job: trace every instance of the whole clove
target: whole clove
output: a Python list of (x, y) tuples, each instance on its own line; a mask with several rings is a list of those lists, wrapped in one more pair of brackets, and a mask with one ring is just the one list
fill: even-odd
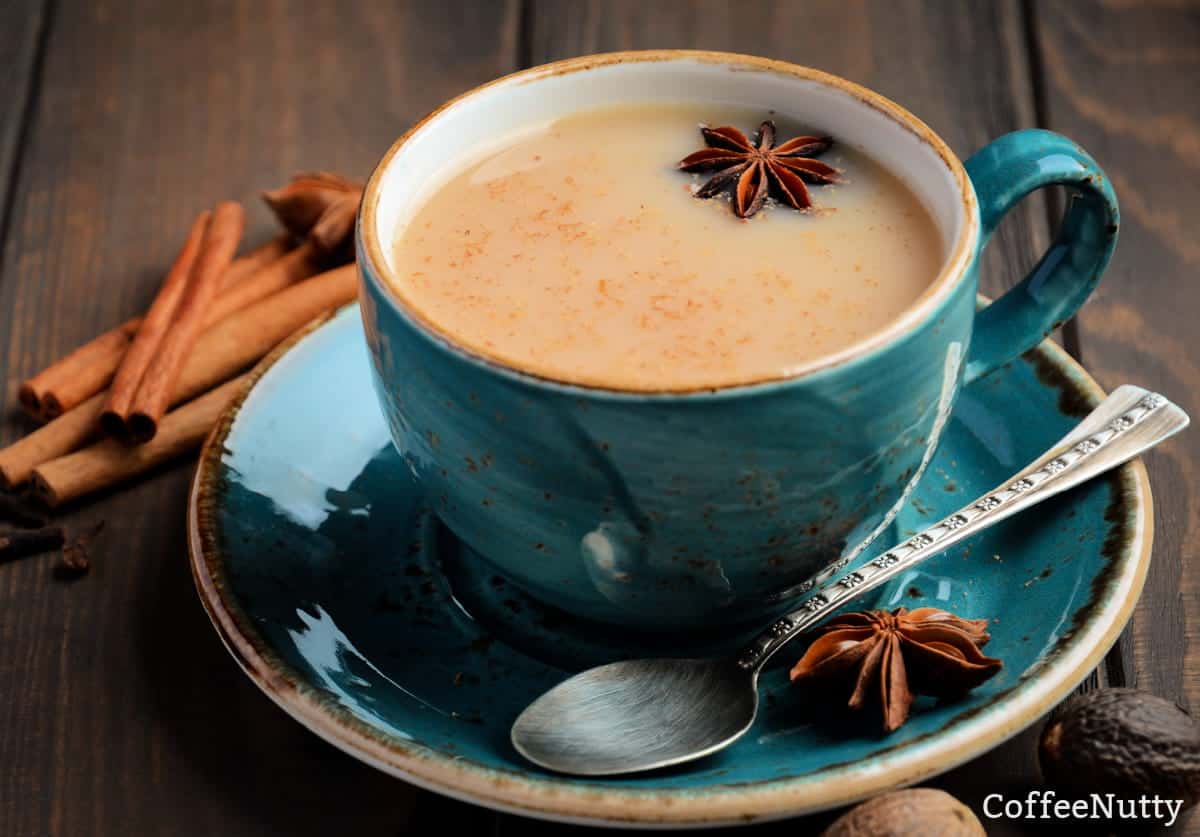
[(28, 528), (40, 528), (46, 526), (49, 521), (49, 517), (34, 505), (23, 497), (5, 492), (0, 492), (0, 518), (21, 527)]
[(86, 531), (66, 544), (62, 552), (62, 560), (56, 570), (56, 574), (68, 578), (73, 578), (84, 575), (91, 569), (91, 556), (90, 549), (92, 543), (105, 527), (105, 523), (102, 519)]
[(60, 549), (65, 544), (65, 532), (61, 526), (46, 526), (36, 529), (22, 529), (0, 532), (0, 563), (5, 563), (26, 557)]

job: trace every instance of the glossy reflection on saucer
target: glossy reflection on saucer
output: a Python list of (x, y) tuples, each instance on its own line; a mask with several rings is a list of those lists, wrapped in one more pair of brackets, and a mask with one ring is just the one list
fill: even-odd
[[(959, 703), (918, 702), (908, 725), (884, 739), (862, 725), (812, 712), (785, 681), (789, 650), (762, 678), (763, 703), (751, 732), (726, 751), (684, 768), (613, 780), (562, 777), (529, 765), (508, 744), (509, 726), (529, 702), (573, 671), (649, 649), (645, 636), (596, 627), (540, 606), (439, 528), (391, 444), (374, 399), (358, 312), (351, 308), (265, 365), (251, 394), (230, 412), (204, 451), (190, 510), (191, 558), (199, 593), (224, 642), (255, 683), (299, 722), (360, 759), (429, 788), (522, 814), (601, 824), (728, 824), (790, 816), (841, 804), (938, 773), (990, 748), (1040, 717), (1095, 666), (1128, 618), (1144, 577), (1151, 543), (1149, 494), (1141, 465), (1130, 466), (1002, 525), (894, 582), (863, 607), (940, 606), (966, 616), (992, 616), (990, 653), (1005, 659), (1005, 670)], [(1056, 347), (1048, 345), (962, 392), (942, 447), (900, 519), (900, 531), (913, 532), (991, 485), (1065, 432), (1100, 394), (1091, 380)], [(675, 655), (684, 649), (653, 647), (656, 655)]]

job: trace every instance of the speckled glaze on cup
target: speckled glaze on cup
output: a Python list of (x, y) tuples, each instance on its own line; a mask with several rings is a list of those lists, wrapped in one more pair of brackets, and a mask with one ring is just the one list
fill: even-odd
[[(574, 614), (616, 624), (655, 629), (676, 629), (765, 618), (803, 588), (806, 578), (831, 563), (847, 561), (887, 525), (931, 457), (960, 385), (988, 373), (1034, 345), (1076, 310), (1094, 286), (1115, 247), (1118, 206), (1096, 162), (1070, 141), (1045, 131), (1021, 131), (996, 140), (963, 165), (921, 121), (876, 93), (824, 73), (767, 59), (707, 52), (658, 51), (599, 55), (533, 68), (473, 90), (432, 113), (391, 147), (368, 183), (357, 230), (363, 318), (374, 367), (375, 387), (396, 446), (443, 522), (501, 574), (534, 596)], [(586, 387), (537, 377), (461, 348), (409, 303), (387, 275), (397, 228), (473, 149), (513, 129), (591, 106), (655, 101), (712, 101), (780, 111), (867, 153), (904, 178), (938, 223), (947, 245), (943, 269), (920, 299), (885, 329), (786, 378), (714, 390), (637, 393)], [(1067, 185), (1072, 198), (1058, 239), (1025, 282), (976, 314), (978, 255), (1005, 212), (1032, 190), (1051, 183)]]

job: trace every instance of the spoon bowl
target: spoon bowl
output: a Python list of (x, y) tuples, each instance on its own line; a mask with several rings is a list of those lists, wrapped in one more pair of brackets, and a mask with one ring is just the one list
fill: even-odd
[[(617, 662), (593, 668), (572, 677), (546, 692), (523, 711), (512, 727), (512, 742), (521, 755), (540, 766), (577, 775), (608, 775), (666, 767), (718, 751), (741, 736), (753, 724), (757, 711), (756, 679), (727, 659), (647, 659)], [(636, 753), (629, 745), (636, 740)]]

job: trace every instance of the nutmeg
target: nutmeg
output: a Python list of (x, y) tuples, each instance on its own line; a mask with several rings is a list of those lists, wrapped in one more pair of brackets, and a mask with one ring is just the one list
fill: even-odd
[(1073, 698), (1056, 710), (1042, 731), (1039, 747), (1039, 761), (1044, 779), (1063, 795), (1082, 797), (1092, 793), (1111, 793), (1120, 799), (1157, 795), (1170, 799), (1183, 800), (1185, 810), (1200, 801), (1200, 724), (1173, 702), (1138, 690), (1113, 688), (1095, 691)]
[(954, 797), (944, 791), (928, 788), (917, 788), (891, 792), (863, 802), (843, 815), (825, 830), (821, 837), (924, 837), (935, 834), (945, 837), (986, 837), (986, 832), (978, 819), (970, 809)]

